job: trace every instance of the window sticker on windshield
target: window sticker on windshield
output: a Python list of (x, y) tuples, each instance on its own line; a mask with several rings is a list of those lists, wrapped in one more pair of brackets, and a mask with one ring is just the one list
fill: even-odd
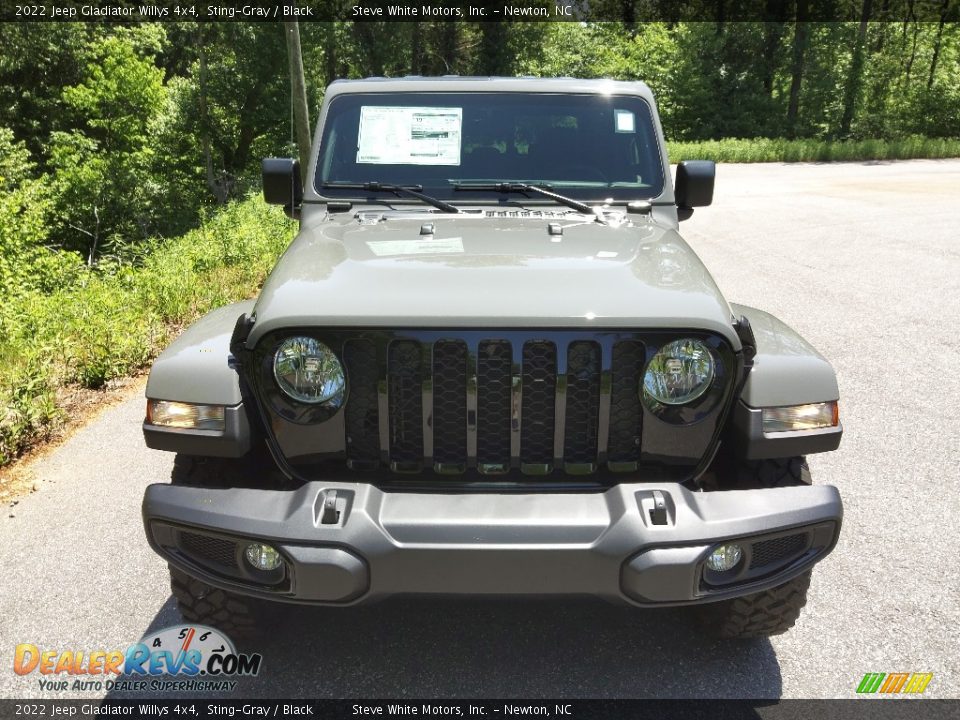
[(375, 256), (419, 255), (423, 254), (438, 255), (458, 253), (464, 253), (462, 238), (457, 237), (442, 239), (418, 240), (393, 240), (367, 241), (367, 245)]
[(635, 133), (635, 117), (632, 111), (616, 109), (615, 112), (615, 131), (618, 133)]
[(462, 118), (462, 108), (378, 106), (361, 106), (357, 163), (375, 164), (460, 165)]

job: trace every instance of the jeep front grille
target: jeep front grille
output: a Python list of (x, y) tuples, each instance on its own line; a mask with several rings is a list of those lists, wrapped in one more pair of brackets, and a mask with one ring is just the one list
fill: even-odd
[[(707, 461), (718, 444), (721, 422), (732, 401), (734, 382), (743, 366), (723, 337), (697, 330), (539, 329), (461, 329), (299, 328), (269, 334), (259, 342), (251, 360), (240, 363), (259, 396), (265, 426), (278, 459), (292, 477), (306, 481), (326, 477), (345, 461), (350, 470), (368, 472), (364, 480), (413, 488), (424, 480), (473, 489), (511, 484), (542, 487), (559, 483), (565, 488), (605, 485), (626, 480), (685, 482)], [(278, 388), (272, 369), (278, 346), (292, 333), (314, 335), (337, 354), (346, 368), (347, 390), (344, 407), (325, 413), (292, 401)], [(713, 387), (695, 403), (667, 417), (640, 402), (640, 385), (648, 360), (664, 345), (685, 336), (702, 338), (717, 359)]]
[(491, 476), (519, 469), (527, 475), (544, 475), (558, 468), (570, 474), (589, 474), (608, 461), (612, 470), (635, 469), (640, 457), (642, 415), (638, 393), (645, 354), (643, 343), (633, 340), (602, 343), (591, 339), (556, 340), (491, 338), (469, 342), (455, 337), (432, 340), (395, 339), (382, 349), (369, 339), (346, 340), (343, 353), (350, 389), (345, 411), (346, 455), (350, 467), (370, 470), (385, 464), (400, 474), (431, 469), (441, 474), (460, 474), (472, 468)]

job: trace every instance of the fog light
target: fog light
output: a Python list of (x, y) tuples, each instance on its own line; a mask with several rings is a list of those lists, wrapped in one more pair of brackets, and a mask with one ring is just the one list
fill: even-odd
[(280, 567), (282, 560), (281, 556), (277, 550), (271, 546), (257, 543), (254, 543), (247, 546), (245, 554), (247, 560), (254, 568), (264, 571), (270, 571), (275, 570)]
[(222, 432), (225, 428), (224, 407), (215, 405), (203, 405), (179, 402), (148, 399), (146, 418), (148, 424), (166, 427), (202, 430), (217, 430)]
[(742, 550), (740, 545), (733, 543), (720, 546), (714, 549), (707, 559), (707, 567), (716, 572), (726, 572), (735, 568), (740, 561), (742, 556)]

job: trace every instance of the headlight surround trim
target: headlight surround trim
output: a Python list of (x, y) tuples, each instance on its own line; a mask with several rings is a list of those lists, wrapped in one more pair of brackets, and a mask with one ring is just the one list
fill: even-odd
[[(650, 347), (638, 390), (641, 401), (646, 411), (661, 420), (676, 425), (687, 425), (695, 423), (708, 416), (722, 399), (728, 384), (728, 368), (724, 361), (727, 356), (715, 342), (698, 334), (692, 334), (677, 337), (657, 346)], [(662, 401), (650, 393), (647, 388), (647, 379), (655, 362), (670, 349), (682, 344), (693, 345), (707, 359), (708, 370), (704, 370), (704, 378), (699, 382), (695, 393), (687, 393), (680, 402), (671, 403)]]
[[(661, 347), (647, 365), (642, 382), (642, 393), (649, 400), (661, 404), (673, 406), (687, 405), (695, 401), (707, 391), (715, 375), (716, 362), (708, 346), (696, 338), (680, 338)], [(668, 384), (672, 382), (681, 386), (685, 381), (686, 375), (686, 383), (690, 383), (690, 376), (694, 377), (692, 387), (676, 397), (670, 397)]]
[[(339, 346), (324, 339), (322, 335), (309, 328), (297, 329), (292, 328), (288, 331), (273, 334), (259, 344), (252, 356), (257, 371), (247, 377), (257, 389), (257, 393), (264, 407), (287, 421), (302, 425), (323, 423), (341, 413), (349, 398), (349, 380)], [(307, 402), (287, 393), (277, 376), (275, 369), (277, 354), (286, 343), (297, 338), (309, 338), (311, 342), (323, 347), (337, 362), (341, 368), (342, 390), (315, 402)]]
[[(295, 335), (282, 340), (273, 357), (273, 377), (281, 391), (294, 401), (309, 405), (338, 408), (342, 405), (346, 395), (346, 377), (343, 365), (333, 350), (317, 339), (307, 335)], [(312, 396), (307, 393), (312, 392), (317, 393)]]

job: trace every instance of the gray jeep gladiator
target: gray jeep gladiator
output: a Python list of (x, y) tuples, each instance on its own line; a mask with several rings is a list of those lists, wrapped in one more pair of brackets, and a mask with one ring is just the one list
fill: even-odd
[(399, 594), (553, 596), (590, 595), (643, 608), (690, 605), (709, 630), (727, 638), (777, 634), (791, 628), (804, 604), (812, 567), (833, 549), (841, 526), (842, 504), (836, 487), (812, 485), (805, 455), (837, 449), (841, 437), (836, 376), (828, 362), (790, 327), (763, 311), (726, 302), (708, 271), (678, 233), (678, 223), (712, 201), (715, 167), (708, 161), (680, 162), (673, 181), (654, 98), (643, 83), (568, 79), (446, 77), (337, 81), (326, 92), (306, 173), (295, 160), (272, 158), (263, 161), (263, 195), (299, 221), (299, 232), (255, 300), (216, 309), (184, 332), (154, 363), (147, 388), (146, 444), (176, 454), (171, 483), (149, 485), (142, 506), (147, 539), (169, 565), (173, 592), (185, 619), (250, 633), (273, 601), (347, 606)]

